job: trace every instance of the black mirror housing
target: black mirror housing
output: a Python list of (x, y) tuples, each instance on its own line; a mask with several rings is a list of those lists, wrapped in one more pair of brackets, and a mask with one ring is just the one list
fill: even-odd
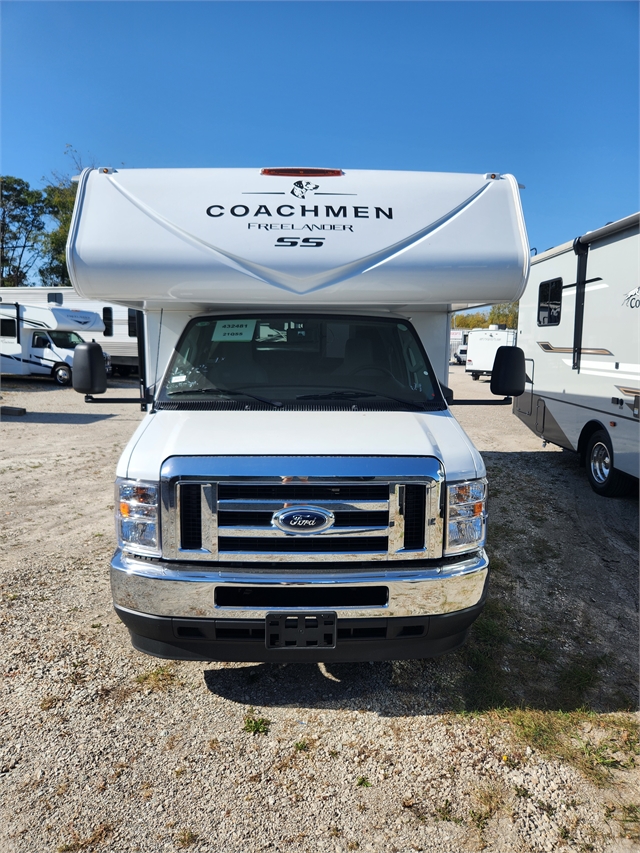
[(512, 346), (501, 346), (497, 350), (491, 375), (490, 389), (492, 394), (511, 397), (519, 397), (524, 393), (526, 376), (524, 351), (520, 348)]
[(453, 390), (446, 386), (442, 384), (440, 386), (443, 395), (448, 406), (453, 402), (454, 398), (454, 394)]
[(100, 345), (93, 342), (79, 344), (75, 347), (73, 361), (72, 375), (73, 389), (83, 394), (101, 394), (107, 391), (107, 380), (104, 355)]

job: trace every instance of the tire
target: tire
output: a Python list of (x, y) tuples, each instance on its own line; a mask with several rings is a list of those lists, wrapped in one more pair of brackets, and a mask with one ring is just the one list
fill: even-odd
[(479, 374), (477, 373), (473, 373), (472, 376), (472, 380), (476, 381), (479, 380)]
[(589, 439), (586, 450), (586, 464), (587, 476), (592, 489), (599, 495), (609, 497), (621, 496), (627, 493), (630, 487), (630, 479), (622, 472), (615, 469), (613, 465), (613, 452), (610, 438), (606, 430), (596, 430)]
[(120, 377), (125, 378), (129, 377), (131, 375), (133, 368), (129, 366), (125, 365), (120, 365), (113, 369), (115, 370)]
[(65, 364), (59, 364), (53, 370), (53, 376), (57, 384), (61, 386), (67, 386), (71, 384), (72, 379), (71, 368)]

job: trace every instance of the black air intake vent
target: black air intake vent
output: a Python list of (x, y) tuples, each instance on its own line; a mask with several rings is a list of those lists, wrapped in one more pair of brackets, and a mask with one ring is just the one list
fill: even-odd
[(181, 548), (188, 550), (199, 550), (202, 546), (201, 521), (201, 484), (183, 484), (180, 488), (180, 534)]
[(231, 537), (219, 536), (219, 554), (227, 552), (298, 553), (356, 553), (361, 552), (386, 553), (388, 549), (388, 537), (352, 537), (344, 536), (332, 538), (319, 536), (292, 536), (281, 539), (277, 538), (243, 537)]
[(374, 483), (370, 484), (318, 485), (293, 484), (287, 485), (230, 485), (220, 484), (218, 494), (219, 500), (276, 500), (286, 502), (293, 500), (310, 502), (328, 500), (350, 501), (365, 500), (387, 501), (389, 497), (389, 487), (385, 484)]
[(405, 486), (404, 515), (405, 532), (404, 537), (404, 549), (420, 549), (425, 547), (425, 523), (426, 501), (426, 490), (424, 485), (411, 484)]

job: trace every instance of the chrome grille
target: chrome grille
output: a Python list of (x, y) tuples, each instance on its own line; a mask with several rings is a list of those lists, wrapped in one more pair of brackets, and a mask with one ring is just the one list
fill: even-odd
[[(228, 563), (336, 562), (409, 560), (441, 557), (442, 549), (441, 467), (436, 459), (399, 457), (236, 457), (174, 457), (163, 466), (161, 519), (163, 558)], [(271, 523), (274, 512), (297, 505), (318, 507), (332, 512), (336, 522), (328, 529), (300, 535), (279, 529)], [(397, 463), (397, 476), (389, 476)], [(255, 476), (244, 474), (254, 468)], [(369, 473), (380, 467), (380, 474)]]

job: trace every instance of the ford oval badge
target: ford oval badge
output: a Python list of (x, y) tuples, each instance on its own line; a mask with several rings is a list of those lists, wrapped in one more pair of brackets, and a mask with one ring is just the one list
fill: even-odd
[(307, 506), (295, 506), (281, 509), (273, 514), (272, 521), (273, 525), (284, 532), (292, 534), (315, 534), (327, 530), (335, 524), (335, 515), (330, 511), (321, 507)]

